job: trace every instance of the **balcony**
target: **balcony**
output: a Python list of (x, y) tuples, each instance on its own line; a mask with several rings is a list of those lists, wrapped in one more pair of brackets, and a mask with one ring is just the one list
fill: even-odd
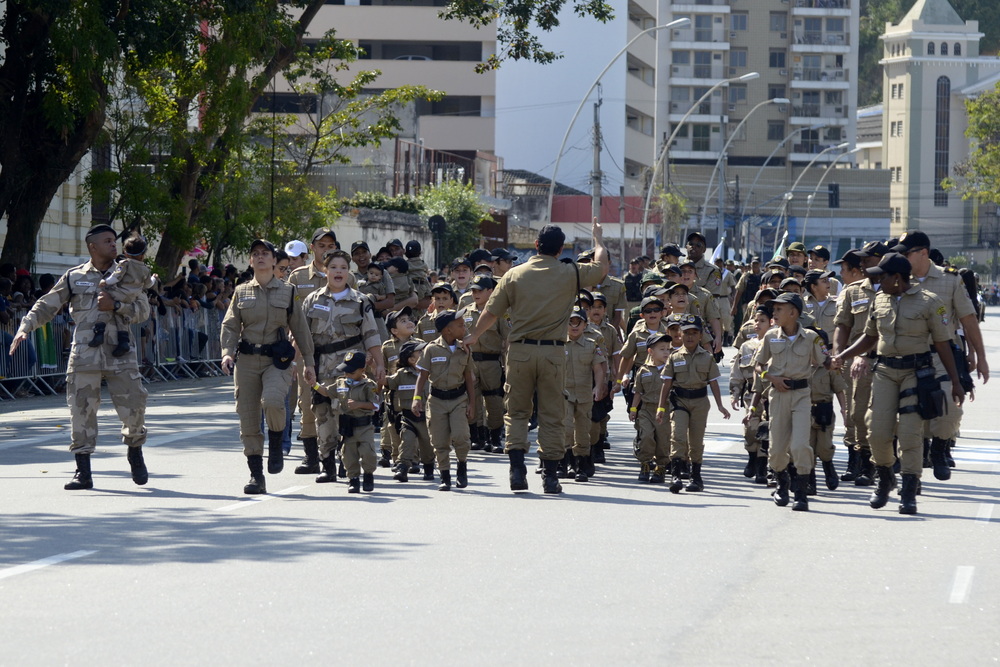
[(697, 28), (691, 27), (671, 30), (671, 48), (677, 49), (724, 50), (729, 50), (729, 32), (722, 23), (709, 28)]
[(792, 87), (807, 89), (849, 89), (849, 70), (842, 68), (806, 68), (800, 67), (792, 70)]
[(792, 105), (792, 114), (789, 122), (794, 125), (803, 124), (812, 125), (819, 119), (833, 125), (846, 125), (848, 120), (847, 113), (848, 108), (846, 104), (839, 105), (812, 103), (801, 103)]
[[(704, 116), (710, 118), (712, 122), (717, 122), (720, 115), (724, 115), (725, 111), (721, 98), (714, 98), (699, 104), (692, 114), (692, 122), (698, 122), (694, 118), (700, 116)], [(679, 102), (673, 101), (669, 103), (670, 120), (674, 122), (679, 121), (691, 108), (691, 102)]]
[[(816, 158), (823, 151), (835, 146), (843, 142), (813, 142), (809, 143), (804, 143), (794, 144), (788, 158), (789, 162), (810, 162)], [(817, 163), (831, 162), (842, 154), (838, 151), (832, 150), (817, 159)], [(842, 163), (850, 158), (842, 158), (840, 163)]]
[(844, 54), (850, 52), (850, 38), (849, 33), (845, 32), (815, 31), (796, 30), (793, 36), (792, 51), (798, 53), (835, 53)]
[(676, 3), (672, 5), (671, 9), (674, 14), (717, 13), (730, 13), (730, 0), (699, 0), (683, 3)]
[(686, 65), (671, 65), (671, 85), (711, 85), (722, 79), (726, 78), (724, 65), (721, 60), (708, 64)]
[(792, 11), (793, 16), (838, 16), (849, 17), (851, 14), (851, 7), (850, 0), (794, 0)]

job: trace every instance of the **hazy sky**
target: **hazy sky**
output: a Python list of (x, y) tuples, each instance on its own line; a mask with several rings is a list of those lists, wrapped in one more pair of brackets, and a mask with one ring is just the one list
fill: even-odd
[[(524, 169), (550, 176), (567, 126), (588, 87), (611, 59), (625, 45), (627, 19), (624, 2), (617, 0), (611, 3), (615, 8), (616, 20), (604, 25), (593, 19), (581, 19), (564, 10), (559, 28), (541, 35), (546, 47), (565, 56), (550, 65), (516, 62), (504, 63), (497, 74), (496, 151), (503, 158), (505, 169)], [(616, 195), (623, 180), (625, 59), (623, 54), (603, 78), (602, 133), (607, 148), (601, 154), (605, 193)], [(585, 105), (571, 132), (556, 178), (559, 182), (589, 192), (589, 175), (593, 161), (591, 142), (595, 93)]]

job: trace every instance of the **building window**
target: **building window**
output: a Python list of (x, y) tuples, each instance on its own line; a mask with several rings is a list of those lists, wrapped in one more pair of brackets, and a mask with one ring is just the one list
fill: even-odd
[(898, 97), (899, 101), (904, 99), (904, 84), (900, 82), (898, 90)]
[(690, 51), (676, 51), (676, 50), (672, 52), (672, 65), (690, 65)]
[(769, 67), (774, 68), (785, 68), (786, 64), (786, 53), (784, 49), (771, 49), (769, 53)]
[(747, 99), (747, 85), (731, 85), (729, 88), (729, 104), (737, 104), (746, 103)]
[(900, 119), (897, 123), (897, 136), (902, 137), (903, 135), (904, 121)]
[(712, 15), (695, 15), (694, 20), (695, 35), (694, 40), (697, 42), (713, 42)]
[(767, 128), (767, 137), (768, 141), (780, 141), (784, 139), (785, 135), (785, 125), (784, 121), (768, 121)]
[(927, 46), (927, 55), (935, 55), (935, 46), (933, 42), (929, 42)]
[(890, 125), (890, 137), (893, 137), (897, 136), (896, 127), (896, 122), (891, 120)]
[(785, 32), (787, 29), (787, 12), (770, 12), (770, 31)]
[(703, 79), (713, 78), (712, 64), (712, 52), (708, 51), (694, 51), (694, 70), (693, 74), (694, 78), (705, 78)]
[(700, 124), (692, 126), (692, 150), (705, 152), (710, 151), (711, 137), (711, 126), (704, 124)]
[(959, 43), (955, 43), (954, 46), (953, 51), (953, 55), (957, 56), (961, 56), (962, 55), (961, 44)]
[(946, 42), (942, 42), (940, 48), (940, 55), (944, 56), (948, 55), (948, 45)]
[(670, 91), (670, 100), (673, 102), (690, 102), (690, 88), (686, 87), (671, 86)]
[(948, 193), (944, 189), (942, 182), (948, 175), (950, 158), (950, 107), (951, 85), (949, 77), (940, 77), (937, 81), (935, 137), (935, 159), (934, 202), (935, 206), (948, 206)]
[(746, 31), (748, 28), (748, 13), (744, 12), (735, 12), (731, 14), (730, 29), (734, 31)]
[(892, 84), (891, 87), (891, 99), (897, 99), (898, 89), (898, 85), (896, 84)]
[(747, 49), (731, 49), (729, 55), (729, 66), (735, 68), (747, 68), (747, 63), (748, 53)]
[(783, 84), (768, 84), (768, 99), (787, 98), (786, 91), (786, 86)]

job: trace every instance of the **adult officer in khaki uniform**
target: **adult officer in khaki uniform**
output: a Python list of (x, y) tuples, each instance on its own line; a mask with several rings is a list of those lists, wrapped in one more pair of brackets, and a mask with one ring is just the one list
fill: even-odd
[(305, 379), (312, 385), (316, 380), (313, 364), (313, 342), (299, 303), (294, 300), (294, 287), (274, 277), (275, 249), (271, 243), (258, 239), (250, 245), (251, 266), (255, 275), (251, 280), (238, 286), (222, 323), (221, 340), (223, 373), (234, 375), (236, 405), (240, 420), (240, 435), (251, 476), (250, 482), (243, 488), (246, 494), (266, 494), (266, 484), (263, 472), (263, 436), (260, 423), (260, 415), (263, 408), (268, 430), (268, 473), (279, 474), (283, 468), (282, 440), (286, 423), (285, 400), (292, 373), (290, 353), (286, 368), (279, 368), (272, 357), (272, 346), (280, 342), (279, 329), (294, 336), (305, 365)]
[[(923, 419), (918, 408), (917, 373), (923, 369), (932, 370), (932, 361), (927, 342), (930, 338), (952, 382), (950, 394), (955, 405), (961, 405), (964, 395), (950, 347), (951, 333), (946, 306), (937, 296), (910, 282), (911, 264), (905, 257), (897, 253), (887, 253), (877, 266), (866, 270), (870, 276), (881, 276), (881, 284), (864, 335), (838, 357), (846, 359), (864, 353), (876, 346), (878, 355), (874, 373), (871, 405), (867, 417), (870, 441), (879, 482), (868, 503), (875, 510), (886, 505), (890, 490), (895, 486), (893, 440), (895, 436), (898, 440), (902, 477), (899, 513), (916, 514), (916, 495), (923, 464)], [(919, 408), (927, 408), (927, 400)]]
[[(975, 369), (984, 382), (988, 380), (989, 371), (976, 309), (969, 297), (958, 274), (947, 273), (931, 261), (929, 256), (930, 240), (926, 233), (916, 230), (904, 233), (893, 250), (904, 255), (911, 263), (913, 279), (924, 289), (938, 296), (946, 307), (952, 346), (960, 349), (961, 343), (957, 330), (960, 325), (969, 344), (969, 370)], [(930, 454), (935, 477), (940, 480), (950, 479), (951, 474), (947, 459), (948, 449), (956, 443), (963, 412), (961, 406), (950, 407), (947, 413), (931, 421), (930, 426), (931, 441)], [(934, 364), (938, 376), (943, 384), (942, 389), (946, 394), (950, 393), (942, 360), (935, 355)]]
[[(95, 451), (97, 435), (97, 411), (100, 405), (102, 379), (107, 382), (111, 398), (122, 424), (122, 440), (128, 447), (128, 457), (133, 481), (140, 486), (147, 482), (148, 474), (141, 447), (146, 440), (144, 421), (147, 393), (142, 384), (134, 351), (122, 356), (112, 356), (117, 340), (117, 323), (142, 323), (149, 317), (150, 309), (147, 298), (139, 298), (130, 304), (119, 303), (99, 288), (100, 281), (110, 275), (117, 254), (116, 233), (112, 227), (103, 224), (92, 227), (85, 237), (90, 261), (67, 271), (48, 292), (37, 301), (22, 321), (9, 349), (11, 357), (31, 332), (47, 323), (69, 302), (71, 318), (75, 324), (67, 371), (67, 398), (71, 419), (71, 451), (75, 457), (77, 469), (73, 480), (63, 487), (68, 490), (93, 489), (90, 455)], [(95, 326), (103, 312), (114, 312), (116, 317), (108, 319), (105, 344), (90, 348)]]
[[(325, 227), (316, 229), (312, 236), (311, 248), (313, 259), (309, 264), (296, 269), (290, 274), (288, 281), (295, 289), (295, 300), (300, 303), (313, 292), (323, 289), (327, 283), (324, 258), (325, 254), (339, 247), (335, 233), (332, 229)], [(301, 414), (299, 438), (303, 442), (304, 458), (295, 470), (295, 474), (315, 474), (319, 472), (319, 462), (316, 421), (312, 403), (311, 383), (307, 383), (304, 376), (305, 364), (299, 363), (295, 369), (298, 383), (298, 406)]]
[[(626, 309), (629, 308), (626, 296), (626, 289), (624, 281), (608, 274), (602, 281), (593, 285), (583, 285), (590, 293), (600, 292), (605, 296), (607, 308), (607, 319), (615, 327), (619, 329), (624, 328)], [(594, 257), (594, 250), (589, 250), (578, 256), (578, 263), (582, 264), (592, 262)]]
[[(703, 287), (715, 297), (721, 299), (729, 296), (729, 288), (723, 284), (722, 271), (714, 264), (705, 257), (707, 242), (704, 235), (696, 231), (690, 233), (686, 239), (687, 261), (694, 264), (697, 274), (696, 284)], [(720, 306), (728, 307), (729, 303), (724, 303)]]
[(510, 484), (513, 491), (528, 489), (524, 457), (529, 447), (528, 424), (532, 411), (532, 396), (538, 392), (538, 434), (539, 452), (545, 468), (544, 487), (550, 494), (561, 491), (557, 476), (557, 467), (565, 452), (564, 416), (565, 356), (560, 348), (564, 347), (568, 321), (581, 285), (601, 283), (608, 271), (609, 261), (600, 224), (595, 220), (593, 224), (593, 239), (596, 250), (593, 263), (577, 266), (559, 261), (566, 235), (558, 226), (548, 225), (541, 229), (535, 243), (538, 254), (504, 274), (490, 299), (473, 332), (465, 338), (465, 345), (470, 346), (501, 317), (507, 314), (511, 323), (506, 368), (505, 401), (506, 447), (510, 460)]

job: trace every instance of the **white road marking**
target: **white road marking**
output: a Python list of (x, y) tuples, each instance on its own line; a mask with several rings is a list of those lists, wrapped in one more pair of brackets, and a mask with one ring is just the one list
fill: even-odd
[(216, 428), (177, 432), (169, 435), (156, 436), (148, 439), (144, 446), (147, 447), (156, 447), (180, 440), (198, 437), (225, 430), (225, 426)]
[(986, 523), (990, 522), (991, 520), (994, 507), (994, 504), (990, 503), (982, 503), (977, 514), (976, 520)]
[(226, 512), (270, 500), (280, 496), (287, 495), (306, 488), (306, 486), (295, 486), (270, 494), (258, 496), (254, 496), (237, 502), (230, 505), (224, 506), (215, 510), (217, 512)]
[(950, 595), (949, 602), (953, 604), (961, 604), (967, 601), (975, 569), (973, 566), (957, 566)]
[(48, 566), (83, 557), (96, 553), (96, 550), (83, 550), (79, 551), (60, 554), (45, 558), (21, 565), (10, 567), (0, 570), (0, 580), (10, 577), (36, 570), (41, 569)]
[(4, 450), (22, 446), (41, 443), (62, 438), (69, 439), (71, 434), (67, 428), (61, 431), (42, 436), (37, 436), (30, 438), (15, 440), (0, 444), (0, 450)]

